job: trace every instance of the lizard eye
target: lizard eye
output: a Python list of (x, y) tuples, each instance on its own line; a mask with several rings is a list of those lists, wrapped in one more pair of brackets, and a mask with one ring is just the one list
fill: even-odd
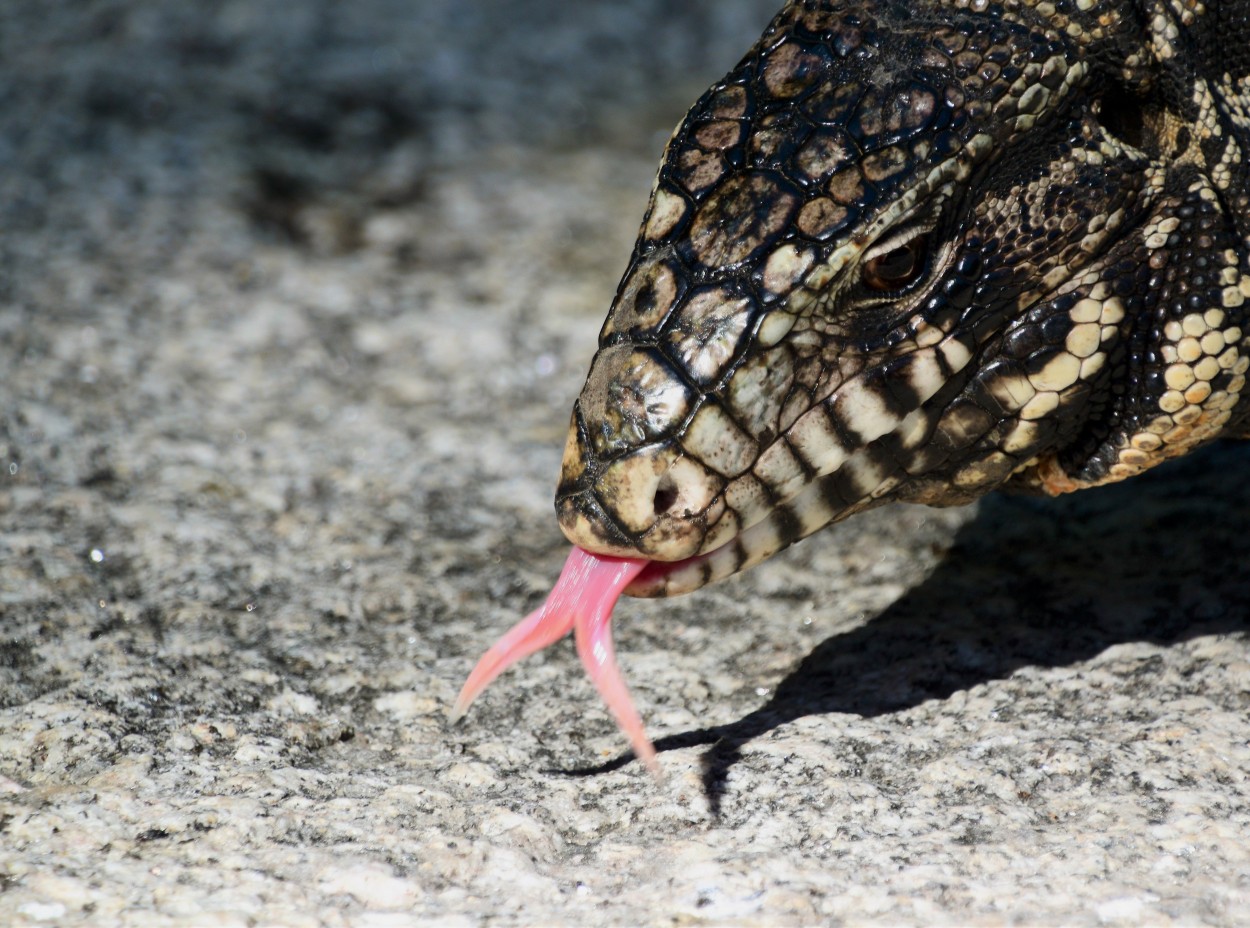
[(884, 292), (898, 290), (915, 282), (923, 274), (928, 247), (928, 235), (919, 235), (896, 248), (874, 256), (863, 264), (862, 278), (864, 283), (871, 290)]

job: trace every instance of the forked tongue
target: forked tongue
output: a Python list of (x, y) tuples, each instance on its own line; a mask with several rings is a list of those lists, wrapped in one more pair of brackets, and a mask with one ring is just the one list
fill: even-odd
[(505, 669), (533, 653), (547, 647), (574, 629), (578, 653), (587, 673), (631, 745), (634, 755), (644, 762), (653, 774), (660, 775), (659, 762), (616, 663), (611, 633), (611, 613), (622, 592), (650, 562), (646, 560), (598, 556), (575, 546), (544, 605), (511, 628), (481, 657), (466, 681), (449, 716), (453, 723), (463, 716), (477, 696)]

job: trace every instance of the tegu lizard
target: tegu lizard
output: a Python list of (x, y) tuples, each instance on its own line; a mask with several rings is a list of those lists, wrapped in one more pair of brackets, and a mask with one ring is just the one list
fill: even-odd
[[(606, 617), (619, 590), (646, 597), (687, 592), (752, 566), (819, 528), (886, 501), (962, 504), (1003, 485), (1053, 495), (1125, 479), (1216, 439), (1250, 434), (1250, 402), (1240, 402), (1250, 357), (1250, 0), (791, 0), (739, 65), (695, 102), (667, 146), (641, 230), (574, 410), (555, 501), (560, 527), (612, 579), (598, 625), (608, 650), (597, 679), (641, 756), (653, 756), (612, 665)], [(572, 606), (551, 607), (491, 652), (462, 696), (459, 711), (501, 668), (568, 631)]]

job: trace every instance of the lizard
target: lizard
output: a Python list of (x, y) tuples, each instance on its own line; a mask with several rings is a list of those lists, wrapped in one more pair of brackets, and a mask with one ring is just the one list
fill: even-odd
[(1241, 402), (1250, 350), (1250, 1), (1229, 0), (790, 0), (738, 66), (694, 103), (668, 143), (636, 244), (572, 416), (556, 498), (558, 521), (569, 541), (590, 552), (652, 561), (625, 592), (645, 596), (681, 594), (754, 565), (821, 527), (889, 500), (955, 506), (1002, 486), (1053, 495), (1122, 480), (1215, 440), (1250, 433), (1250, 402)]
[(575, 549), (548, 600), (483, 654), (451, 711), (454, 720), (506, 666), (576, 630), (581, 660), (639, 757), (658, 773), (658, 761), (615, 663), (608, 621), (617, 597), (684, 594), (753, 566), (823, 527), (885, 502), (962, 505), (1000, 487), (1053, 496), (1126, 479), (1220, 438), (1250, 438), (1250, 401), (1242, 402), (1250, 348), (1250, 0), (789, 0), (741, 62), (694, 103), (666, 147), (637, 240), (572, 414), (556, 494), (556, 519)]

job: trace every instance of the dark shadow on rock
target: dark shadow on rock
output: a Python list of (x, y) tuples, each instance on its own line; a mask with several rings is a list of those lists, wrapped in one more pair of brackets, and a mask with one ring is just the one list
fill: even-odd
[[(1051, 500), (994, 495), (983, 502), (977, 516), (959, 531), (947, 556), (933, 573), (867, 624), (822, 642), (780, 683), (767, 703), (736, 722), (665, 737), (655, 742), (659, 752), (701, 744), (712, 745), (702, 759), (704, 784), (713, 813), (719, 813), (728, 773), (750, 740), (808, 714), (846, 713), (866, 717), (904, 710), (985, 682), (1004, 679), (1023, 666), (1055, 667), (1086, 661), (1115, 644), (1142, 641), (1166, 645), (1197, 636), (1250, 630), (1250, 576), (1242, 568), (1250, 549), (1250, 444), (1226, 443), (1124, 483)], [(568, 775), (591, 775), (619, 768), (633, 759), (630, 753), (599, 766), (560, 771)]]

